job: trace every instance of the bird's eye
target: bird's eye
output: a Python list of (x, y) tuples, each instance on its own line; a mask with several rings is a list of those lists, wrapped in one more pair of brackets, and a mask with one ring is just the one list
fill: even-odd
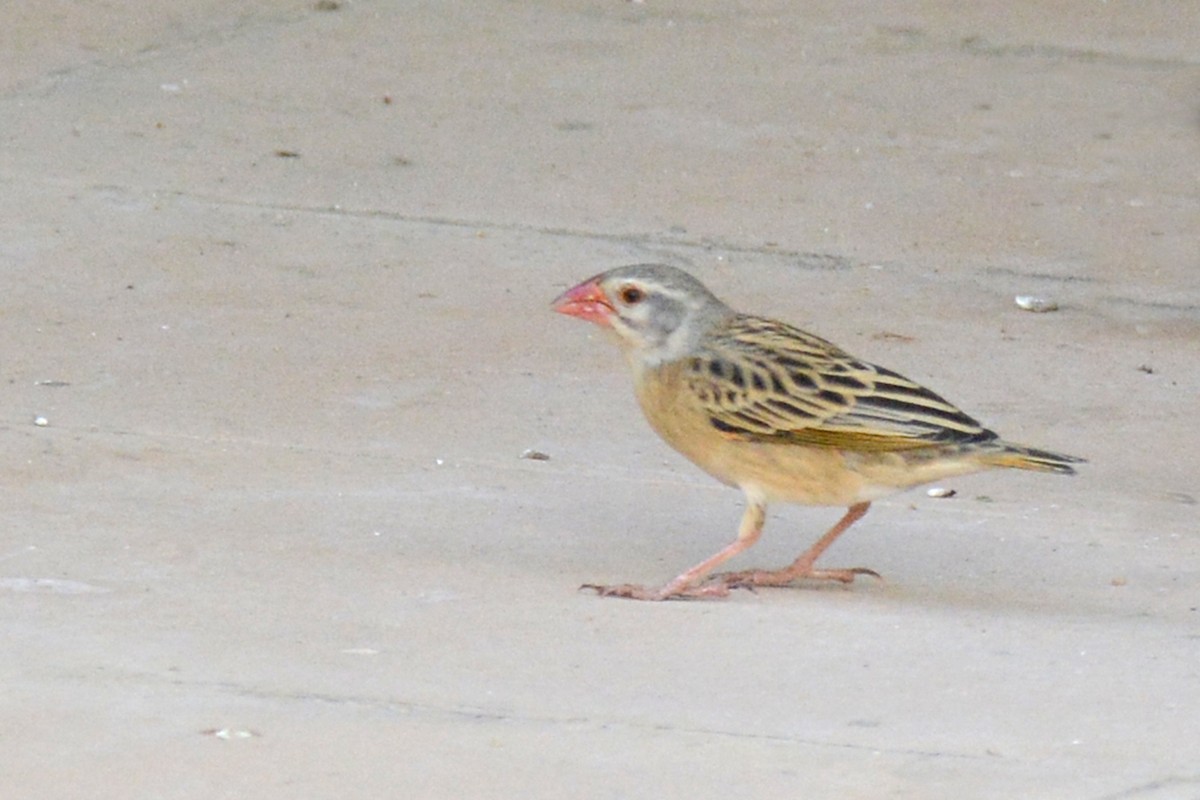
[(644, 291), (636, 286), (629, 285), (622, 288), (618, 294), (623, 303), (630, 305), (634, 305), (640, 302), (644, 299), (645, 295)]

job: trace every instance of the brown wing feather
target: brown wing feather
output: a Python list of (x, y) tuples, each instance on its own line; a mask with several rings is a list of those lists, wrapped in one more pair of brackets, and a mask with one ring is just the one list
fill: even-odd
[(857, 359), (825, 340), (779, 322), (747, 315), (734, 316), (711, 336), (703, 354), (688, 360), (686, 384), (714, 427), (729, 435), (748, 439), (871, 451), (905, 450), (941, 444), (991, 441), (997, 436), (935, 393), (894, 372)]

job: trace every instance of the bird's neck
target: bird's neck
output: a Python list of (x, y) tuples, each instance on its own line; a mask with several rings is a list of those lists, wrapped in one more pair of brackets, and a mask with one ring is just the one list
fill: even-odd
[(671, 331), (653, 339), (644, 336), (635, 342), (631, 341), (623, 342), (626, 357), (635, 369), (658, 369), (692, 355), (701, 349), (701, 344), (713, 324), (707, 320), (694, 320), (689, 324), (683, 324)]

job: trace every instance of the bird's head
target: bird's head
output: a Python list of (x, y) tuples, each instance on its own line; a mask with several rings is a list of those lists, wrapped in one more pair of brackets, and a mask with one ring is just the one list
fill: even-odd
[(684, 271), (666, 265), (640, 264), (616, 268), (597, 275), (568, 290), (554, 301), (553, 308), (557, 312), (593, 322), (615, 333), (624, 350), (647, 366), (676, 360), (692, 352), (700, 339), (713, 325), (733, 312), (697, 280)]

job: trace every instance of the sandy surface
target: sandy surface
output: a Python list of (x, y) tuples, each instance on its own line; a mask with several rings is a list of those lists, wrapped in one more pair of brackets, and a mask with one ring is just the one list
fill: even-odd
[[(1200, 11), (1193, 2), (956, 3), (622, 2), (348, 2), (325, 12), (306, 2), (47, 2), (6, 9), (0, 31), (0, 442), (1, 778), (8, 798), (455, 798), (674, 797), (1195, 799), (1200, 796), (1200, 433), (1200, 303), (1196, 235), (1200, 214)], [(648, 604), (600, 599), (575, 590), (581, 582), (662, 581), (727, 542), (742, 503), (653, 438), (638, 414), (616, 351), (585, 325), (549, 313), (547, 302), (570, 283), (609, 266), (648, 259), (687, 266), (733, 304), (797, 322), (936, 388), (1011, 438), (1088, 457), (1079, 478), (995, 473), (956, 481), (953, 500), (913, 492), (881, 503), (828, 555), (828, 564), (874, 566), (888, 583), (741, 593), (724, 602)], [(785, 563), (837, 517), (836, 510), (778, 507), (745, 566)], [(1031, 315), (1012, 304), (1017, 293), (1051, 296), (1062, 310)]]

